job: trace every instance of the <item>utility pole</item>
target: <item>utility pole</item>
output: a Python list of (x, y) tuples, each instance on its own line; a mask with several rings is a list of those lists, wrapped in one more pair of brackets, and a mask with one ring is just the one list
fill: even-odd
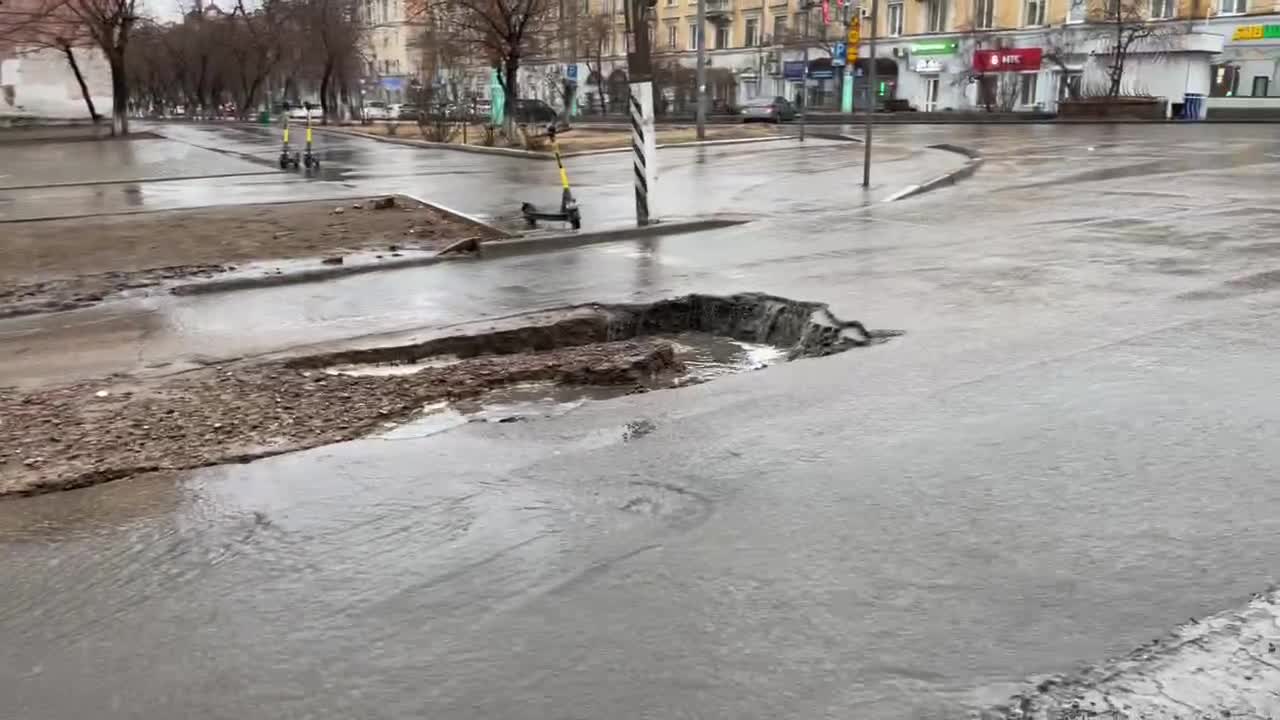
[(864, 147), (863, 188), (870, 188), (871, 168), (873, 124), (877, 92), (877, 62), (876, 45), (878, 30), (877, 24), (879, 0), (872, 0), (872, 10), (870, 18), (871, 32), (869, 43), (868, 64), (868, 99), (865, 129)]
[(650, 202), (657, 178), (656, 153), (656, 137), (649, 28), (649, 12), (657, 0), (625, 0), (626, 33), (629, 40), (627, 56), (629, 81), (629, 104), (632, 139), (635, 198), (637, 224), (642, 226), (648, 225), (654, 212)]
[(705, 12), (706, 0), (697, 0), (697, 13), (696, 17), (697, 29), (695, 36), (697, 58), (696, 63), (697, 104), (696, 111), (696, 136), (698, 140), (705, 140), (706, 109), (707, 105), (706, 90), (706, 64), (704, 35), (706, 19)]

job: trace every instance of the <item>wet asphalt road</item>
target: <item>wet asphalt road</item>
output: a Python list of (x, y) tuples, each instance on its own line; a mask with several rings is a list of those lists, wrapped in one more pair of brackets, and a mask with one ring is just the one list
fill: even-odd
[[(1273, 401), (1280, 279), (1279, 140), (1261, 126), (892, 128), (903, 147), (944, 140), (981, 148), (989, 163), (964, 185), (895, 204), (866, 204), (834, 191), (770, 202), (754, 224), (712, 233), (352, 278), (340, 282), (182, 300), (156, 314), (153, 334), (216, 350), (246, 335), (282, 343), (453, 321), (569, 302), (650, 298), (691, 291), (759, 290), (830, 303), (837, 314), (908, 334), (884, 345), (670, 391), (589, 404), (558, 418), (503, 425), (469, 425), (440, 435), (357, 442), (181, 478), (152, 478), (1, 504), (0, 692), (18, 718), (450, 717), (948, 718), (1003, 695), (1019, 680), (1128, 650), (1180, 621), (1229, 605), (1276, 579), (1280, 407)], [(627, 426), (642, 418), (655, 428), (638, 438)]]

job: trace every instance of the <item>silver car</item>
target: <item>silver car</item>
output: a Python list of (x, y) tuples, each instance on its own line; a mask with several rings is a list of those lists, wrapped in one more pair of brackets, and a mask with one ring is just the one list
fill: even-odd
[(797, 116), (793, 104), (781, 96), (771, 98), (757, 98), (746, 102), (739, 111), (743, 123), (755, 121), (779, 123), (792, 120)]

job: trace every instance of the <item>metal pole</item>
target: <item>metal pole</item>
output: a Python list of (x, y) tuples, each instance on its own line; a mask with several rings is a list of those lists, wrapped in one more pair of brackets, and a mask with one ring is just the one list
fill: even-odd
[(626, 33), (630, 41), (627, 54), (629, 84), (629, 109), (631, 118), (636, 219), (639, 226), (648, 225), (655, 214), (650, 201), (657, 180), (656, 147), (651, 54), (649, 41), (648, 0), (626, 0)]
[(806, 0), (802, 5), (804, 11), (805, 25), (803, 35), (803, 53), (802, 57), (803, 67), (801, 89), (800, 125), (799, 141), (803, 142), (806, 136), (807, 110), (808, 100), (807, 91), (808, 87), (809, 53), (810, 29), (810, 19), (812, 12), (812, 4)]
[(865, 125), (863, 179), (862, 186), (868, 189), (870, 185), (873, 125), (877, 92), (877, 69), (876, 42), (878, 29), (877, 25), (879, 0), (872, 0), (871, 27), (871, 34), (869, 42), (869, 58), (868, 84), (867, 88), (868, 100)]
[(697, 30), (695, 34), (696, 50), (696, 81), (697, 87), (696, 104), (696, 136), (698, 140), (705, 140), (705, 130), (707, 101), (706, 94), (706, 71), (705, 42), (704, 38), (706, 18), (705, 13), (706, 0), (697, 0)]

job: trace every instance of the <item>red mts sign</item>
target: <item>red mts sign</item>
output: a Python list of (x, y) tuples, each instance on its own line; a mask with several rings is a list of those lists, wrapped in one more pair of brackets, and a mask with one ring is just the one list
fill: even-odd
[(978, 50), (974, 51), (973, 66), (978, 73), (993, 72), (1010, 72), (1036, 70), (1040, 69), (1042, 60), (1042, 50), (1038, 48), (1017, 48), (998, 50)]

